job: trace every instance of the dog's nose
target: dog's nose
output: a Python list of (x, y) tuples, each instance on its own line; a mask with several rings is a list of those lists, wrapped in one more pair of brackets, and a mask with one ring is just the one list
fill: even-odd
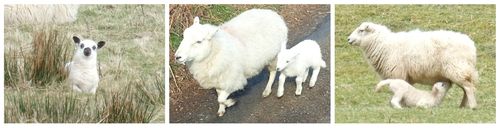
[(280, 68), (276, 68), (277, 71), (280, 71)]
[(84, 51), (84, 55), (86, 56), (90, 56), (91, 52), (91, 49), (89, 48), (85, 48)]
[(176, 56), (175, 59), (178, 60), (182, 58), (181, 56)]

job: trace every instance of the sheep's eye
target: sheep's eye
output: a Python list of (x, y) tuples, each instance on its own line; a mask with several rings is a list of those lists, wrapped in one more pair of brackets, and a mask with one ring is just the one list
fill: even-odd
[(364, 32), (364, 30), (359, 30), (359, 32)]
[(84, 44), (81, 44), (80, 47), (82, 50), (84, 48)]
[(202, 41), (196, 41), (196, 43), (202, 43)]
[(96, 50), (96, 46), (93, 46), (92, 49), (95, 50)]

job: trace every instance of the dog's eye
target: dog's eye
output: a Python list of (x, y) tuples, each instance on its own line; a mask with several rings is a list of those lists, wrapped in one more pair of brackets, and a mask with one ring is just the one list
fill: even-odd
[(80, 47), (82, 50), (84, 48), (84, 44), (81, 44)]
[(287, 63), (289, 63), (288, 59), (286, 62)]
[(202, 41), (196, 41), (196, 43), (202, 43)]
[(92, 49), (95, 50), (96, 50), (96, 46), (93, 46)]

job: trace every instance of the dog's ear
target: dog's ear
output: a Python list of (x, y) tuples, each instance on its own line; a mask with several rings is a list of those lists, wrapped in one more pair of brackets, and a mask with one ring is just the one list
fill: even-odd
[(77, 36), (73, 36), (73, 39), (74, 43), (78, 44), (79, 42), (80, 44), (80, 40)]
[(98, 49), (102, 48), (105, 44), (105, 41), (99, 41), (98, 44)]

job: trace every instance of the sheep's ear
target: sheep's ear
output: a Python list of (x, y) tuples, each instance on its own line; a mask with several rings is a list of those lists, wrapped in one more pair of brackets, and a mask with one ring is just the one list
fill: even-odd
[(368, 32), (372, 32), (373, 30), (372, 26), (367, 24), (365, 28), (363, 29)]
[(286, 43), (288, 42), (284, 41), (286, 42), (282, 42), (281, 47), (281, 51), (287, 50), (286, 49)]
[(74, 43), (78, 44), (79, 42), (80, 44), (80, 40), (77, 36), (73, 36), (73, 39)]
[(196, 16), (193, 21), (193, 25), (198, 24), (199, 24), (199, 18), (200, 17)]
[(98, 44), (98, 49), (102, 48), (105, 44), (105, 41), (99, 41)]
[(205, 39), (206, 40), (211, 40), (209, 39), (213, 38), (213, 36), (221, 29), (218, 28), (214, 28), (216, 29), (211, 29)]

